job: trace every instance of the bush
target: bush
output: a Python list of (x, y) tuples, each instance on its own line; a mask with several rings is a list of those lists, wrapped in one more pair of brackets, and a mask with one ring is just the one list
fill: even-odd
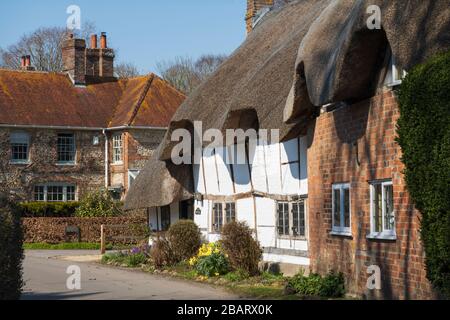
[(24, 217), (34, 218), (41, 217), (72, 217), (75, 215), (76, 209), (80, 206), (79, 202), (30, 202), (26, 203), (21, 203), (18, 205), (21, 216)]
[(339, 298), (345, 296), (345, 289), (344, 278), (342, 273), (336, 274), (338, 273), (331, 272), (325, 277), (323, 277), (318, 274), (312, 274), (307, 277), (302, 273), (299, 274), (290, 279), (287, 284), (289, 291), (292, 291), (297, 294), (308, 296), (313, 296), (325, 298)]
[(17, 209), (13, 206), (4, 198), (0, 198), (0, 300), (15, 300), (20, 298), (23, 284), (22, 279), (22, 269), (23, 251), (22, 246), (23, 238), (20, 217)]
[(450, 64), (450, 52), (432, 58), (426, 63), (418, 66), (411, 71), (404, 80), (399, 92), (400, 118), (398, 122), (398, 142), (402, 150), (402, 160), (405, 165), (405, 176), (407, 187), (417, 209), (422, 213), (421, 226), (421, 235), (426, 255), (427, 276), (434, 286), (450, 298), (450, 165)]
[(184, 260), (188, 259), (195, 255), (198, 251), (201, 245), (202, 241), (201, 237), (201, 233), (197, 225), (193, 221), (187, 220), (180, 220), (171, 226), (168, 231), (167, 236), (176, 262), (180, 262)]
[(210, 255), (199, 258), (196, 264), (195, 268), (198, 274), (208, 277), (211, 277), (223, 275), (229, 273), (229, 265), (228, 261), (223, 253), (219, 252), (215, 252)]
[(262, 257), (262, 251), (258, 242), (253, 238), (251, 229), (243, 222), (232, 222), (224, 226), (222, 233), (222, 238), (221, 242), (224, 250), (233, 268), (243, 270), (247, 272), (251, 275), (259, 274), (258, 265)]
[(165, 266), (170, 266), (175, 264), (173, 256), (172, 248), (167, 238), (163, 237), (158, 237), (158, 239), (153, 243), (150, 254), (153, 263), (156, 268), (161, 268)]
[(108, 191), (104, 189), (89, 194), (81, 201), (79, 206), (75, 211), (77, 217), (111, 217), (121, 215), (122, 213), (119, 203), (113, 199)]
[(189, 260), (189, 265), (195, 268), (198, 274), (209, 277), (222, 275), (227, 274), (230, 270), (229, 263), (226, 256), (223, 251), (219, 243), (211, 243), (202, 245), (198, 251), (197, 255), (193, 257)]

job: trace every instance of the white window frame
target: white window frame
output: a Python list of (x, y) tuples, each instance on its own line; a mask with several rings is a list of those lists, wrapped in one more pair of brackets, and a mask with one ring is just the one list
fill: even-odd
[[(34, 186), (33, 187), (33, 201), (38, 202), (71, 202), (78, 201), (78, 194), (77, 190), (78, 190), (77, 186), (74, 184), (54, 183), (49, 183), (45, 184), (38, 184)], [(62, 187), (63, 189), (63, 200), (61, 201), (48, 201), (48, 188), (51, 187)], [(35, 197), (35, 188), (38, 187), (43, 187), (44, 189), (44, 200), (36, 200)], [(75, 191), (74, 197), (75, 196), (74, 200), (67, 200), (67, 188), (70, 187), (74, 187)]]
[[(11, 156), (10, 160), (12, 164), (26, 164), (30, 163), (30, 136), (27, 132), (21, 131), (15, 131), (10, 133), (10, 144)], [(12, 149), (14, 145), (26, 145), (27, 150), (26, 151), (26, 159), (15, 159), (13, 158), (14, 154)]]
[[(307, 207), (305, 198), (297, 201), (276, 201), (276, 234), (279, 239), (299, 239), (303, 240), (307, 238), (307, 225), (308, 227), (307, 218)], [(304, 215), (304, 234), (299, 234), (295, 235), (293, 231), (294, 223), (294, 214), (293, 210), (294, 204), (298, 204), (298, 208), (303, 205)], [(288, 222), (288, 229), (289, 235), (281, 235), (278, 230), (279, 224), (279, 211), (278, 209), (280, 204), (288, 204), (288, 211), (289, 215)]]
[[(382, 181), (375, 181), (370, 183), (370, 233), (366, 238), (372, 239), (397, 240), (396, 229), (396, 214), (395, 209), (393, 213), (394, 217), (394, 225), (392, 230), (385, 230), (386, 206), (386, 191), (385, 187), (390, 185), (393, 189), (393, 184), (392, 180), (386, 180)], [(375, 192), (375, 186), (381, 185), (382, 195), (382, 201), (381, 199), (382, 207), (381, 213), (382, 215), (382, 226), (381, 224), (382, 231), (380, 232), (375, 231), (375, 206), (374, 202)]]
[(123, 137), (122, 133), (118, 134), (114, 134), (112, 138), (112, 150), (113, 164), (116, 165), (122, 165), (123, 163)]
[[(343, 183), (341, 184), (333, 184), (332, 189), (332, 230), (331, 235), (346, 236), (352, 237), (351, 225), (352, 226), (351, 193), (351, 187), (349, 183)], [(335, 225), (335, 193), (336, 189), (340, 191), (340, 216), (341, 224), (339, 227)], [(345, 192), (344, 192), (347, 188), (349, 191), (349, 227), (345, 227)]]
[[(218, 201), (214, 202), (213, 202), (212, 206), (211, 219), (211, 233), (220, 233), (223, 227), (228, 223), (227, 218), (227, 213), (226, 208), (228, 204), (233, 205), (234, 205), (234, 220), (236, 221), (238, 220), (237, 211), (237, 207), (236, 202), (232, 201), (226, 201), (224, 202)], [(221, 228), (217, 229), (215, 226), (214, 221), (215, 223), (214, 214), (215, 204), (220, 204), (222, 207), (222, 223)]]
[[(74, 133), (66, 132), (59, 132), (57, 135), (57, 147), (56, 145), (57, 151), (57, 165), (74, 165), (76, 164), (77, 154), (76, 137)], [(73, 158), (75, 159), (68, 161), (62, 161), (58, 160), (59, 154), (59, 139), (60, 135), (71, 135), (73, 139), (72, 141), (73, 145)]]

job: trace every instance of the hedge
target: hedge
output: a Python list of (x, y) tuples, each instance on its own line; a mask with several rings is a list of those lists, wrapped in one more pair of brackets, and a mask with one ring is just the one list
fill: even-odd
[(80, 202), (29, 202), (27, 203), (20, 203), (18, 206), (22, 217), (74, 217), (76, 209), (80, 206)]
[[(101, 225), (123, 226), (126, 228), (119, 228), (107, 229), (107, 236), (133, 236), (145, 238), (148, 234), (147, 217), (140, 215), (134, 216), (107, 217), (99, 218), (80, 218), (76, 217), (64, 218), (49, 218), (45, 217), (37, 218), (23, 218), (24, 243), (44, 243), (55, 244), (79, 240), (72, 237), (69, 239), (66, 238), (66, 227), (78, 227), (80, 230), (81, 242), (99, 243), (101, 234)], [(116, 244), (126, 244), (130, 243), (130, 239), (118, 239), (113, 242)]]
[(16, 208), (9, 203), (4, 197), (0, 197), (0, 300), (16, 300), (20, 298), (23, 284), (22, 279), (22, 263), (23, 257), (22, 240), (22, 230), (21, 228), (20, 217)]
[(406, 167), (405, 172), (406, 184), (417, 209), (422, 213), (421, 224), (421, 235), (426, 255), (427, 277), (435, 287), (445, 296), (450, 297), (450, 52), (446, 52), (431, 59), (427, 62), (414, 68), (404, 80), (399, 91), (400, 117), (398, 124), (398, 142), (402, 149), (402, 160)]

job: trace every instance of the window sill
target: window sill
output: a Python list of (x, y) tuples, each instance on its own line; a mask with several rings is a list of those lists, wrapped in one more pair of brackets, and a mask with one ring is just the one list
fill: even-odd
[(329, 233), (333, 236), (335, 236), (348, 237), (353, 238), (353, 236), (351, 232), (345, 231), (333, 231)]
[(122, 166), (125, 164), (122, 162), (119, 162), (115, 163), (111, 163), (112, 166)]
[(385, 85), (387, 86), (385, 87), (392, 88), (396, 87), (402, 84), (402, 80), (398, 80), (394, 81)]
[(31, 161), (10, 161), (9, 164), (12, 165), (30, 165), (31, 163)]
[(74, 162), (61, 163), (63, 162), (59, 162), (55, 164), (57, 165), (55, 166), (63, 166), (61, 167), (66, 166), (75, 166), (78, 164)]
[(382, 240), (395, 241), (397, 240), (397, 236), (395, 234), (377, 233), (372, 233), (368, 235), (367, 236), (366, 238), (370, 240)]
[(278, 236), (276, 237), (280, 240), (284, 240), (301, 241), (305, 241), (307, 240), (306, 236)]

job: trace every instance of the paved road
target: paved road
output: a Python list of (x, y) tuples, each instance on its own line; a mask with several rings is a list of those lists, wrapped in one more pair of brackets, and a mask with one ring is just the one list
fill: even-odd
[[(27, 300), (150, 300), (211, 300), (234, 299), (238, 298), (225, 291), (205, 285), (151, 275), (139, 271), (125, 270), (106, 267), (90, 262), (78, 262), (62, 260), (63, 256), (87, 256), (97, 253), (86, 251), (27, 251), (24, 263), (24, 279), (26, 283), (22, 299)], [(66, 286), (66, 281), (69, 276), (66, 272), (68, 266), (75, 265), (81, 267), (81, 291), (69, 291)]]

